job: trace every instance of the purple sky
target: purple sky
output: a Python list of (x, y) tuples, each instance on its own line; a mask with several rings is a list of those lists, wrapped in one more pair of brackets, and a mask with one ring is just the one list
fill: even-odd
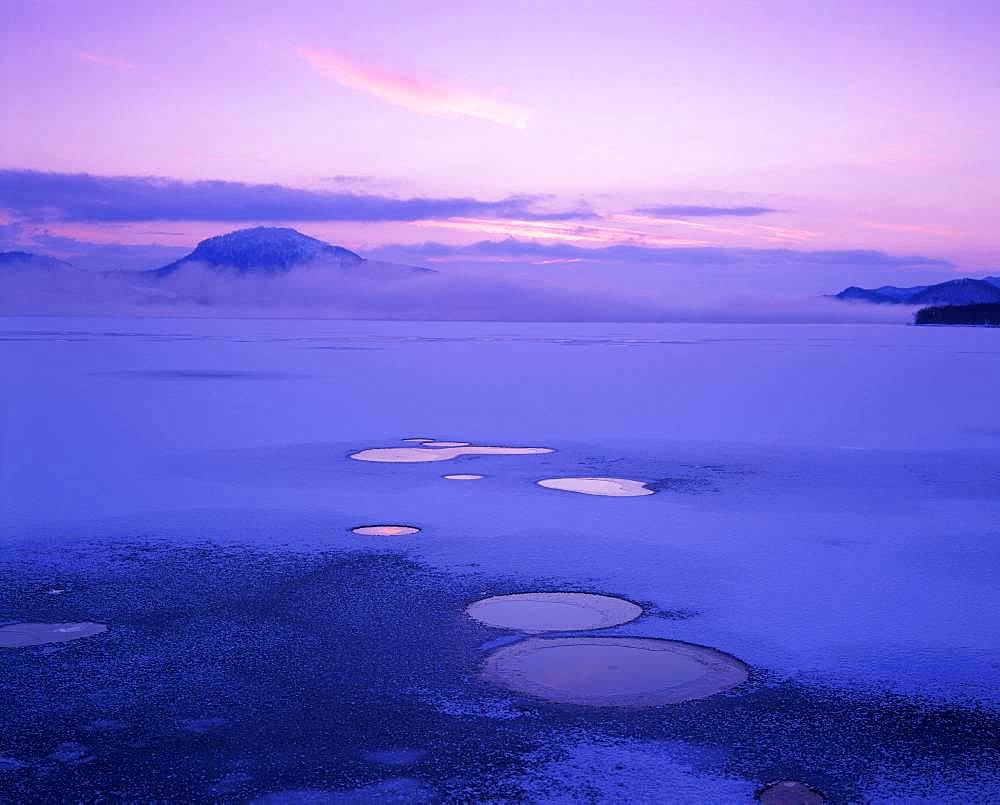
[[(879, 251), (947, 260), (956, 272), (973, 274), (1000, 267), (1000, 69), (1000, 2), (858, 2), (504, 2), (283, 2), (5, 2), (0, 59), (4, 89), (0, 202), (8, 247), (71, 240), (184, 247), (208, 235), (255, 223), (284, 223), (360, 251), (428, 242), (458, 246), (505, 238), (586, 248), (617, 246)], [(872, 280), (906, 282), (899, 267)]]

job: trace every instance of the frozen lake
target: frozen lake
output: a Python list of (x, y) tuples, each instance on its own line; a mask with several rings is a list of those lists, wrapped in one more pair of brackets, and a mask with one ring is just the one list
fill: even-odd
[[(14, 704), (0, 714), (0, 801), (50, 797), (300, 802), (484, 800), (742, 802), (770, 780), (801, 779), (841, 802), (1000, 802), (1000, 332), (988, 329), (858, 325), (408, 323), (263, 320), (0, 318), (0, 622), (107, 623), (105, 633), (57, 645), (0, 649), (0, 697)], [(477, 674), (488, 652), (518, 636), (468, 619), (465, 606), (487, 596), (536, 590), (593, 592), (637, 602), (645, 614), (600, 634), (685, 641), (729, 653), (750, 667), (748, 683), (699, 701), (624, 711), (554, 704), (487, 685)], [(554, 450), (547, 454), (469, 455), (422, 464), (352, 461), (351, 452), (417, 446), (413, 438)], [(636, 480), (657, 494), (609, 497), (542, 488), (537, 480), (577, 476)], [(420, 532), (389, 537), (355, 535), (352, 528), (377, 524), (413, 525)], [(442, 475), (484, 475), (473, 483), (455, 483)]]

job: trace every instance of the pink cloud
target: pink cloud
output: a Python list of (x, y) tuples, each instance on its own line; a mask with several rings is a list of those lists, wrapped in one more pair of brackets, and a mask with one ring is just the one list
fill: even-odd
[(417, 226), (454, 230), (516, 238), (567, 243), (604, 245), (631, 244), (650, 246), (702, 246), (710, 244), (703, 240), (654, 235), (640, 230), (617, 227), (562, 222), (454, 217), (444, 220), (428, 220), (412, 222)]
[(783, 241), (806, 241), (815, 239), (820, 237), (819, 233), (804, 229), (783, 226), (779, 226), (756, 224), (747, 225), (752, 229), (767, 233), (763, 236), (765, 240), (778, 242)]
[(524, 130), (535, 112), (529, 107), (501, 100), (484, 93), (460, 88), (353, 62), (336, 53), (310, 48), (297, 48), (295, 52), (320, 74), (344, 86), (371, 94), (388, 103), (426, 115), (451, 119), (470, 117)]
[(654, 226), (677, 226), (690, 228), (709, 233), (761, 239), (768, 242), (802, 242), (819, 238), (819, 234), (810, 230), (798, 228), (750, 223), (742, 223), (725, 226), (680, 218), (666, 217), (659, 217), (633, 213), (623, 213), (610, 216), (611, 220), (627, 223)]
[(668, 225), (679, 225), (717, 234), (728, 234), (737, 235), (742, 234), (742, 230), (731, 227), (726, 227), (678, 218), (653, 216), (635, 213), (621, 213), (610, 216), (612, 220), (630, 224), (659, 226)]
[(135, 68), (134, 64), (126, 60), (102, 55), (87, 51), (78, 51), (75, 55), (79, 60), (109, 68), (121, 70), (130, 70)]

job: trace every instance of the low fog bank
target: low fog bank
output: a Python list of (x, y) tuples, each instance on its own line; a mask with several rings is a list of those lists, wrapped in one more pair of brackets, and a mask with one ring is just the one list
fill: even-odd
[(434, 272), (415, 272), (377, 261), (368, 261), (353, 271), (319, 262), (276, 274), (239, 274), (214, 266), (191, 264), (166, 277), (147, 272), (92, 272), (76, 268), (56, 271), (8, 270), (0, 278), (0, 315), (87, 315), (328, 318), (351, 319), (540, 321), (878, 322), (911, 322), (911, 307), (858, 305), (807, 294), (782, 295), (761, 290), (732, 289), (729, 282), (701, 274), (694, 283), (660, 273), (654, 281), (630, 274), (625, 266), (583, 272), (566, 266), (554, 271), (520, 270), (507, 266), (447, 266)]

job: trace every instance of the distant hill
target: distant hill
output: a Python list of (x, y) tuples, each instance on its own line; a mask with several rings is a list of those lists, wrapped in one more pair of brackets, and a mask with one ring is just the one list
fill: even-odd
[(979, 304), (936, 306), (923, 308), (917, 312), (915, 320), (917, 325), (932, 324), (977, 325), (1000, 326), (1000, 303)]
[(899, 287), (895, 286), (884, 286), (869, 290), (852, 285), (834, 296), (844, 301), (860, 301), (879, 304), (952, 305), (982, 304), (1000, 302), (1000, 277), (989, 277), (982, 279), (962, 278), (928, 286)]
[(35, 272), (42, 271), (47, 273), (66, 271), (81, 271), (77, 267), (67, 262), (49, 256), (20, 251), (0, 252), (0, 271), (30, 271)]
[(314, 265), (344, 269), (360, 269), (370, 267), (384, 274), (388, 266), (403, 273), (426, 272), (430, 269), (372, 262), (349, 250), (305, 235), (291, 228), (277, 227), (258, 227), (231, 232), (201, 241), (190, 254), (151, 273), (159, 277), (166, 277), (190, 266), (199, 265), (226, 272), (247, 275), (284, 274), (299, 266)]
[(964, 305), (1000, 302), (1000, 287), (985, 280), (963, 278), (927, 287), (911, 296), (908, 300), (910, 304), (933, 305)]
[(855, 286), (850, 286), (834, 296), (835, 298), (845, 301), (861, 301), (879, 304), (894, 304), (905, 303), (913, 294), (925, 290), (927, 286), (904, 287), (884, 286), (874, 289), (866, 289)]

